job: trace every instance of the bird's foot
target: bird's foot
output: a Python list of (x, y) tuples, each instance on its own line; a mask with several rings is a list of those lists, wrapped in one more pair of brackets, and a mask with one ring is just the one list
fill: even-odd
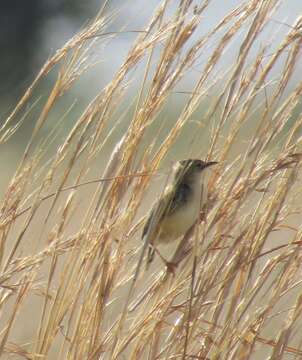
[(175, 276), (177, 267), (177, 264), (172, 262), (166, 261), (165, 260), (165, 264), (167, 273), (171, 273), (174, 277)]
[(173, 276), (175, 276), (177, 265), (177, 263), (166, 260), (159, 251), (155, 248), (154, 248), (156, 253), (157, 253), (160, 258), (165, 265), (168, 273), (172, 273)]

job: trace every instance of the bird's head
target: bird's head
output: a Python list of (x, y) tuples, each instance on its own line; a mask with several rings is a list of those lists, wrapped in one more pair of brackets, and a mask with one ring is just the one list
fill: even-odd
[(210, 161), (208, 162), (198, 159), (188, 159), (184, 160), (178, 161), (175, 167), (175, 180), (178, 182), (192, 182), (200, 178), (200, 176), (205, 169), (218, 163), (214, 161)]

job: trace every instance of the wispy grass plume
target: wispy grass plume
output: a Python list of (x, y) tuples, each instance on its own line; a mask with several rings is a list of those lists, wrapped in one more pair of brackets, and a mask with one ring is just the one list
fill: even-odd
[[(174, 2), (163, 0), (158, 6), (145, 28), (133, 33), (134, 41), (111, 80), (76, 112), (70, 110), (70, 103), (66, 99), (66, 115), (58, 118), (53, 114), (86, 74), (96, 71), (94, 60), (96, 48), (105, 49), (101, 56), (106, 60), (106, 46), (115, 41), (122, 33), (109, 31), (113, 16), (106, 14), (106, 7), (83, 29), (47, 61), (0, 130), (0, 145), (12, 139), (32, 117), (30, 104), (35, 101), (40, 82), (50, 74), (55, 81), (46, 99), (41, 98), (39, 112), (24, 152), (1, 201), (0, 216), (0, 354), (2, 358), (49, 359), (297, 359), (302, 358), (302, 290), (301, 275), (302, 251), (301, 204), (302, 122), (301, 109), (302, 79), (300, 71), (302, 36), (302, 18), (298, 16), (293, 24), (283, 24), (286, 31), (266, 37), (268, 29), (274, 28), (274, 17), (285, 2), (276, 0), (254, 0), (242, 3), (203, 32), (202, 27), (214, 2), (205, 1), (198, 5), (189, 0)], [(146, 272), (139, 261), (142, 251), (141, 232), (146, 213), (165, 185), (170, 161), (190, 157), (219, 161), (208, 180), (208, 202), (193, 230), (176, 246), (169, 248), (169, 257), (177, 266), (174, 274), (166, 270), (160, 259)], [(62, 129), (67, 118), (72, 125), (67, 134)], [(225, 61), (231, 51), (234, 57), (231, 62)]]

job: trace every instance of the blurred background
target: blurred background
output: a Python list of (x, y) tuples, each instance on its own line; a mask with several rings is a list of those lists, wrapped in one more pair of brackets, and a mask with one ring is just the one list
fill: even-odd
[[(72, 106), (72, 110), (64, 121), (61, 136), (54, 140), (53, 147), (47, 155), (52, 155), (59, 147), (69, 130), (92, 99), (110, 82), (124, 60), (139, 31), (144, 29), (161, 0), (114, 0), (110, 1), (98, 0), (47, 0), (5, 1), (1, 2), (0, 21), (0, 43), (1, 47), (0, 66), (0, 124), (2, 125), (46, 61), (90, 21), (94, 18), (102, 6), (106, 5), (105, 11), (110, 21), (105, 31), (114, 33), (119, 32), (114, 38), (93, 47), (93, 67), (82, 75), (78, 81), (56, 106), (49, 119), (42, 130), (42, 137)], [(16, 134), (1, 146), (0, 157), (1, 170), (0, 183), (0, 198), (4, 192), (20, 160), (42, 107), (46, 100), (57, 76), (57, 66), (39, 84), (28, 106), (34, 106), (34, 109)], [(250, 56), (252, 62), (261, 48), (265, 45), (268, 58), (278, 47), (302, 11), (302, 0), (285, 0), (280, 5), (253, 46)], [(221, 33), (213, 37), (211, 44), (205, 48), (199, 63), (194, 65), (168, 100), (163, 113), (159, 115), (166, 120), (164, 131), (168, 132), (171, 124), (176, 118), (200, 74), (210, 55), (221, 37)], [(209, 32), (230, 11), (244, 2), (240, 0), (212, 0), (204, 15), (203, 20), (190, 42)], [(131, 74), (124, 102), (115, 118), (121, 117), (124, 121), (113, 136), (101, 156), (105, 159), (123, 133), (127, 124), (127, 117), (123, 117), (133, 98), (133, 93), (137, 87), (146, 62), (142, 62), (135, 70), (135, 74)], [(249, 28), (245, 27), (234, 39), (231, 45), (224, 54), (225, 61), (219, 63), (213, 72), (214, 78), (222, 80), (236, 61), (243, 38)], [(182, 136), (191, 140), (193, 128), (200, 119), (207, 104), (204, 100), (193, 119), (184, 129)], [(285, 56), (276, 66), (266, 87), (268, 93), (280, 77), (280, 69), (286, 60)], [(181, 136), (174, 149), (178, 154), (171, 159), (187, 157), (184, 149), (188, 148), (188, 141), (181, 142)], [(301, 80), (302, 62), (297, 67), (290, 83), (286, 90), (285, 95)], [(208, 100), (215, 98), (216, 92), (214, 87), (209, 89)], [(200, 137), (198, 146), (205, 148), (207, 143)], [(242, 142), (237, 147), (243, 146), (244, 140), (250, 134), (243, 134)], [(88, 178), (95, 178), (100, 169), (96, 165), (97, 173)], [(89, 192), (85, 194), (89, 200), (92, 196)], [(179, 1), (171, 1), (176, 7)], [(173, 4), (168, 11), (173, 12)], [(213, 76), (208, 81), (213, 83)], [(194, 2), (200, 5), (201, 0)], [(297, 113), (302, 110), (300, 105)]]
[[(105, 5), (105, 11), (111, 20), (107, 28), (108, 32), (121, 32), (103, 47), (94, 47), (94, 57), (95, 65), (92, 70), (81, 76), (80, 83), (72, 88), (65, 97), (62, 106), (65, 110), (76, 101), (79, 114), (88, 102), (111, 80), (113, 75), (125, 58), (127, 52), (137, 35), (136, 31), (144, 29), (156, 7), (160, 4), (160, 0), (133, 0), (129, 1), (115, 0), (110, 1), (98, 0), (83, 1), (79, 0), (34, 0), (20, 1), (13, 0), (9, 1), (1, 1), (0, 22), (0, 44), (1, 48), (0, 67), (0, 123), (3, 124), (5, 120), (47, 59), (51, 56), (95, 16), (100, 9)], [(267, 53), (272, 52), (279, 46), (281, 40), (302, 11), (302, 0), (287, 0), (282, 3), (273, 15), (269, 25), (259, 38), (251, 54), (251, 59), (264, 43), (271, 42)], [(19, 132), (3, 145), (0, 154), (0, 161), (2, 165), (0, 183), (0, 195), (7, 185), (23, 152), (39, 112), (39, 105), (37, 105), (37, 112), (33, 111), (30, 117), (22, 126)], [(213, 0), (204, 14), (204, 20), (191, 41), (205, 34), (231, 10), (241, 4), (243, 0), (232, 0), (224, 1), (222, 6), (221, 0)], [(174, 95), (167, 105), (167, 117), (174, 116), (168, 113), (178, 111), (186, 99), (185, 92), (191, 90), (193, 81), (206, 61), (212, 49), (208, 47), (200, 60), (200, 69), (194, 68), (186, 77), (179, 86), (179, 93)], [(237, 58), (242, 33), (234, 40), (232, 48), (225, 52), (225, 62), (216, 69), (217, 76), (222, 76)], [(52, 71), (48, 77), (41, 82), (37, 91), (37, 98), (31, 100), (31, 106), (35, 100), (43, 102), (49, 95), (49, 91), (57, 74)], [(74, 120), (65, 121), (66, 127), (66, 133)], [(132, 83), (132, 92), (139, 76)], [(302, 63), (296, 73), (302, 73)], [(213, 93), (209, 93), (209, 97), (215, 96), (215, 88)], [(131, 87), (128, 88), (129, 95), (131, 100)], [(279, 75), (277, 66), (274, 74)], [(143, 63), (141, 69), (137, 69), (138, 73), (143, 70)], [(169, 11), (173, 11), (173, 3)], [(298, 81), (300, 77), (292, 77)], [(54, 118), (59, 115), (53, 113)], [(213, 49), (216, 44), (213, 40)], [(195, 2), (200, 5), (200, 0)], [(295, 85), (293, 80), (291, 86)], [(57, 105), (55, 112), (59, 109)], [(179, 2), (175, 1), (174, 6)]]
[[(93, 18), (104, 4), (105, 0), (89, 0), (84, 2), (80, 0), (30, 0), (23, 2), (14, 0), (10, 1), (1, 1), (0, 24), (1, 33), (0, 38), (1, 51), (0, 64), (0, 72), (1, 78), (0, 87), (1, 103), (2, 107), (1, 116), (5, 116), (5, 110), (8, 111), (27, 88), (47, 58), (79, 31), (89, 20)], [(114, 18), (110, 27), (110, 31), (119, 31), (124, 26), (127, 31), (138, 30), (144, 26), (151, 13), (160, 2), (159, 0), (134, 0), (130, 2), (119, 0), (112, 0), (105, 4), (109, 15), (113, 10)], [(272, 26), (275, 32), (280, 32), (280, 36), (284, 33), (302, 11), (302, 4), (300, 0), (287, 0), (279, 9), (272, 20)], [(239, 5), (242, 0), (228, 0), (221, 5), (221, 1), (213, 0), (208, 10), (204, 25), (204, 30), (209, 28), (231, 9)], [(121, 57), (120, 53), (125, 51), (133, 40), (133, 34), (126, 33), (117, 40), (114, 51), (107, 53), (106, 67), (116, 59)]]

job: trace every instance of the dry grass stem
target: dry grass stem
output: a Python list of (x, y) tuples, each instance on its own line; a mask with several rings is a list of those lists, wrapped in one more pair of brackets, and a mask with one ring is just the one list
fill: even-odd
[[(162, 0), (143, 29), (130, 29), (134, 41), (111, 80), (76, 112), (66, 99), (65, 113), (55, 120), (53, 114), (87, 73), (96, 71), (94, 56), (95, 49), (103, 48), (102, 58), (106, 59), (106, 48), (127, 31), (108, 31), (115, 15), (106, 14), (106, 7), (85, 27), (47, 61), (0, 129), (0, 145), (12, 139), (33, 116), (33, 108), (39, 112), (23, 155), (1, 200), (0, 215), (0, 356), (4, 359), (208, 359), (302, 359), (302, 283), (301, 171), (302, 165), (301, 69), (302, 21), (301, 16), (281, 34), (273, 33), (273, 39), (262, 40), (285, 0), (256, 0), (244, 2), (211, 25), (208, 32), (200, 31), (214, 2), (207, 0), (196, 6), (191, 0), (176, 2)], [(140, 239), (142, 226), (147, 211), (164, 186), (170, 159), (185, 158), (190, 156), (219, 161), (208, 180), (208, 200), (198, 222), (170, 252), (170, 260), (178, 265), (174, 275), (166, 270), (159, 257), (147, 273), (142, 265), (146, 245)], [(46, 99), (37, 99), (36, 92), (43, 78), (52, 75), (55, 79)], [(230, 66), (226, 59), (230, 49), (235, 55)], [(179, 100), (181, 105), (169, 110)]]

